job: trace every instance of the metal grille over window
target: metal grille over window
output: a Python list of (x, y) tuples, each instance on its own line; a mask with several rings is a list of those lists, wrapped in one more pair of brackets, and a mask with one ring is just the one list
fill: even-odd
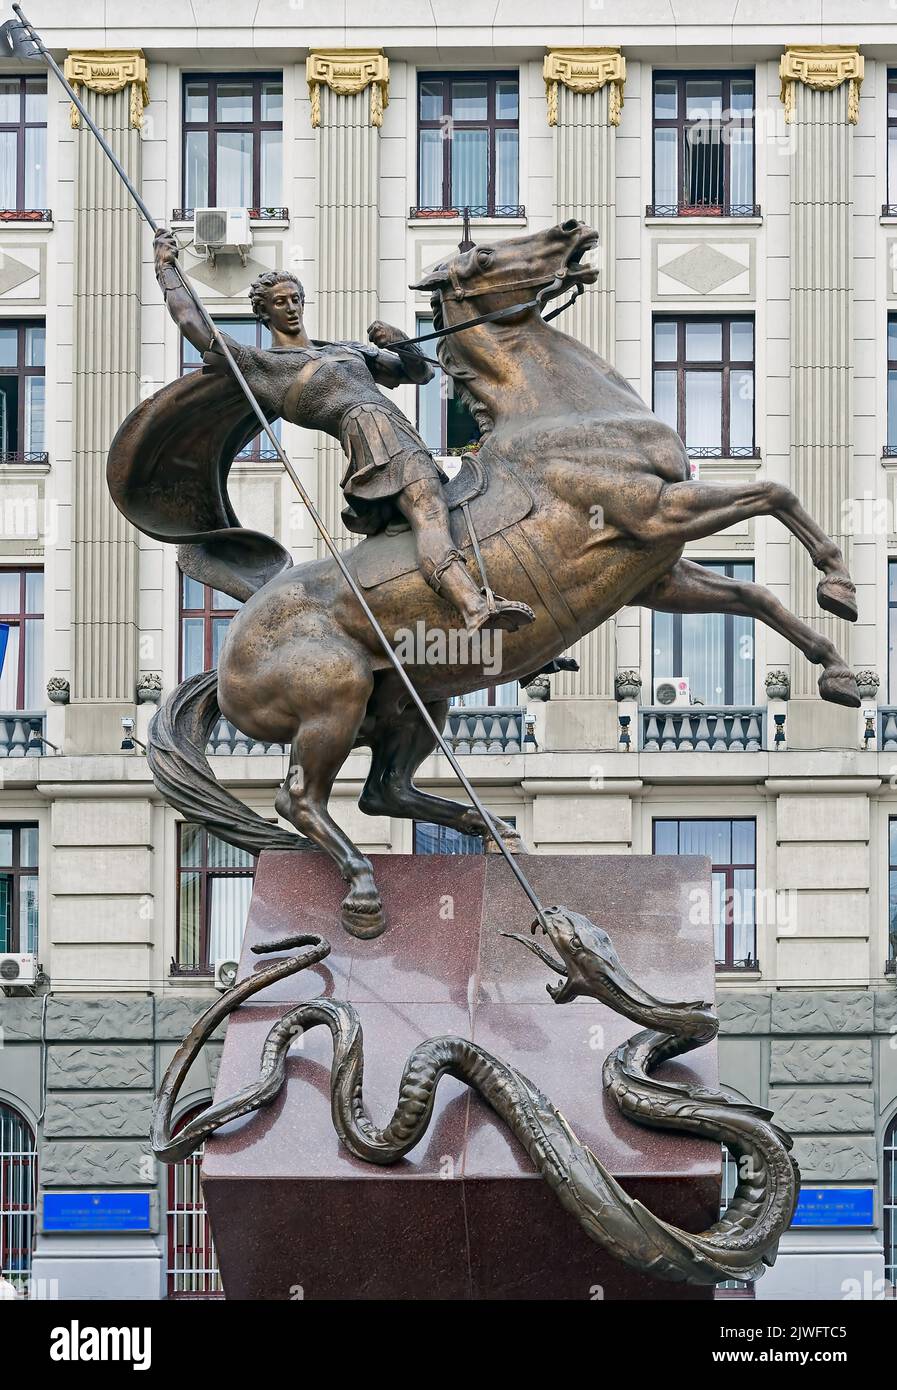
[[(168, 1253), (167, 1290), (169, 1298), (205, 1297), (214, 1298), (224, 1296), (210, 1225), (201, 1186), (201, 1168), (204, 1149), (202, 1145), (197, 1151), (168, 1169), (167, 1248)], [(182, 1117), (178, 1129), (202, 1110), (204, 1106)]]
[(27, 1294), (31, 1271), (36, 1219), (37, 1184), (37, 1159), (33, 1132), (20, 1113), (0, 1102), (0, 1277), (10, 1282), (20, 1294)]

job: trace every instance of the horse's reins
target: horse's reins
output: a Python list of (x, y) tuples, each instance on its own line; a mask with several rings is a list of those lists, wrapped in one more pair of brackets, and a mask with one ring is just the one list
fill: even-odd
[[(563, 275), (557, 275), (552, 282), (540, 290), (534, 298), (514, 304), (509, 307), (478, 316), (463, 323), (447, 327), (389, 344), (387, 350), (399, 353), (420, 343), (442, 338), (534, 308), (541, 310), (546, 299), (550, 294), (563, 286)], [(550, 312), (542, 315), (544, 323), (551, 321), (573, 305), (583, 291), (583, 285), (576, 284), (570, 298)], [(513, 281), (477, 292), (481, 294), (490, 293), (499, 293), (540, 283), (539, 279)], [(478, 297), (457, 288), (449, 297), (458, 300)], [(418, 352), (415, 356), (437, 366), (442, 366), (437, 360)]]

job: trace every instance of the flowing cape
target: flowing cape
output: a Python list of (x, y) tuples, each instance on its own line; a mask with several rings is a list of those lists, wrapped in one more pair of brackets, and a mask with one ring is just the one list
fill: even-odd
[(229, 372), (196, 371), (174, 381), (138, 405), (127, 417), (115, 435), (107, 458), (107, 483), (115, 505), (138, 530), (154, 539), (178, 544), (178, 561), (184, 573), (243, 602), (294, 561), (287, 550), (270, 536), (241, 527), (227, 493), (227, 478), (234, 458), (259, 431), (258, 421)]

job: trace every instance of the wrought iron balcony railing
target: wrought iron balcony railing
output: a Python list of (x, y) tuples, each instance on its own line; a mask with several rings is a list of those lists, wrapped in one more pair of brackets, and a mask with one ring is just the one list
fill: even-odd
[(642, 751), (761, 751), (765, 746), (765, 727), (766, 711), (764, 706), (732, 707), (689, 706), (685, 707), (647, 707), (640, 710), (641, 737), (640, 746)]
[(8, 450), (10, 451), (0, 451), (0, 464), (49, 464), (49, 456), (48, 452), (32, 451)]
[(482, 706), (476, 707), (452, 706), (449, 710), (443, 733), (449, 745), (456, 754), (506, 754), (522, 752), (524, 746), (525, 730), (525, 713), (522, 708)]
[(436, 220), (462, 219), (465, 214), (472, 219), (499, 218), (521, 219), (525, 217), (525, 205), (496, 205), (492, 207), (483, 205), (439, 207), (435, 206), (426, 206), (410, 207), (409, 212), (409, 219), (431, 219)]
[(51, 222), (53, 218), (51, 209), (20, 209), (2, 208), (0, 212), (0, 223), (5, 222), (23, 221), (30, 222)]
[[(275, 207), (252, 207), (247, 210), (251, 221), (289, 221), (289, 209), (285, 207)], [(194, 220), (194, 208), (189, 207), (185, 208), (173, 208), (170, 220), (177, 222), (189, 222)]]
[(758, 218), (761, 214), (761, 207), (755, 204), (721, 203), (693, 204), (680, 203), (676, 204), (650, 204), (646, 206), (645, 216), (659, 218), (684, 218), (707, 217), (730, 218)]
[(886, 457), (890, 458), (897, 457), (897, 444), (889, 443), (883, 446), (882, 451), (882, 457)]
[(30, 756), (41, 756), (43, 750), (41, 743), (30, 744), (32, 732), (44, 737), (46, 718), (44, 712), (38, 711), (27, 712), (17, 711), (0, 714), (0, 758), (10, 758)]
[(760, 449), (757, 445), (745, 446), (730, 446), (727, 450), (717, 446), (694, 446), (686, 445), (686, 452), (690, 458), (703, 459), (760, 458)]

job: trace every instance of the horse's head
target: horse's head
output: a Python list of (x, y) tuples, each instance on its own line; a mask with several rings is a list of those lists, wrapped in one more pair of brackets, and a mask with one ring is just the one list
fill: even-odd
[[(475, 246), (434, 267), (414, 289), (429, 289), (434, 309), (450, 323), (531, 301), (542, 291), (544, 301), (576, 285), (590, 285), (598, 279), (598, 269), (583, 261), (584, 254), (598, 243), (597, 233), (581, 221), (572, 219), (545, 230), (484, 246)], [(450, 305), (468, 308), (459, 314)], [(517, 319), (514, 315), (500, 321), (506, 323)]]

